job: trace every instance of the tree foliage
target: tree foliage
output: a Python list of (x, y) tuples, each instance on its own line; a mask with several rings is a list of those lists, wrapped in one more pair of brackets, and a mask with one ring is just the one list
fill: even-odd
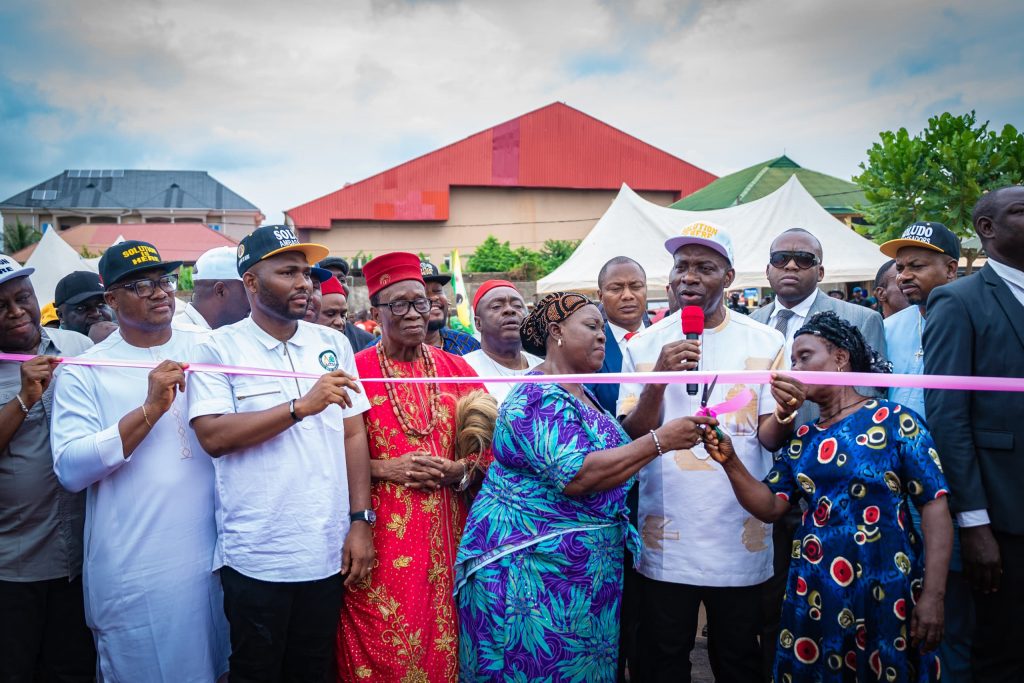
[[(927, 220), (943, 223), (964, 240), (974, 236), (971, 214), (974, 204), (985, 191), (1020, 182), (1024, 179), (1024, 137), (1012, 125), (1006, 124), (999, 133), (989, 128), (989, 122), (978, 123), (974, 111), (957, 117), (947, 112), (929, 119), (927, 128), (912, 137), (905, 128), (880, 133), (880, 139), (867, 151), (868, 161), (859, 165), (863, 173), (853, 178), (863, 190), (870, 204), (861, 208), (870, 225), (865, 232), (878, 243), (898, 237), (906, 226), (916, 221)], [(969, 273), (977, 253), (976, 249), (962, 248), (962, 254), (967, 260)]]
[(568, 259), (578, 245), (579, 240), (547, 240), (539, 251), (521, 247), (513, 249), (508, 241), (501, 243), (491, 234), (477, 248), (466, 264), (466, 272), (507, 272), (516, 280), (535, 280), (550, 273)]
[(43, 234), (31, 226), (24, 224), (19, 220), (14, 224), (8, 224), (3, 227), (3, 244), (5, 253), (9, 255), (14, 253), (39, 241)]

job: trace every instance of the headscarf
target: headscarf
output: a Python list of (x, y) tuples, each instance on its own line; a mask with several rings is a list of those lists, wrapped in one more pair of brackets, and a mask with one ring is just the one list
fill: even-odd
[(795, 333), (794, 338), (804, 334), (812, 334), (825, 340), (837, 347), (849, 351), (851, 368), (855, 372), (892, 373), (892, 364), (886, 361), (873, 349), (868, 345), (859, 329), (840, 317), (834, 311), (826, 311), (815, 314)]
[(560, 323), (567, 319), (574, 312), (592, 303), (587, 297), (575, 292), (556, 292), (546, 296), (538, 302), (534, 309), (522, 322), (520, 328), (520, 334), (524, 351), (539, 356), (545, 356), (550, 323)]

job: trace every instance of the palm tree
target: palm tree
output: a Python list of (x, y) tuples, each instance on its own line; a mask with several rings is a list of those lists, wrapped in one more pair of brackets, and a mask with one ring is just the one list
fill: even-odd
[(8, 224), (4, 226), (3, 233), (3, 242), (4, 252), (9, 255), (39, 241), (42, 236), (41, 233), (31, 226), (23, 224), (19, 220), (13, 225)]

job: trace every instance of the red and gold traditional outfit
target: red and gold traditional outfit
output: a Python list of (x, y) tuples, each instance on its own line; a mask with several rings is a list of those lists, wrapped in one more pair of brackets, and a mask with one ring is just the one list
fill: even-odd
[[(351, 683), (374, 681), (401, 683), (456, 682), (458, 674), (458, 626), (453, 594), (453, 567), (467, 513), (464, 497), (451, 486), (432, 491), (412, 490), (391, 482), (378, 482), (372, 486), (372, 502), (378, 518), (373, 531), (377, 562), (368, 579), (345, 594), (338, 639), (339, 680)], [(439, 458), (454, 459), (456, 403), (461, 396), (483, 387), (482, 383), (454, 384), (402, 384), (401, 377), (439, 376), (475, 376), (474, 370), (461, 358), (424, 345), (430, 358), (401, 363), (387, 358), (374, 346), (355, 355), (360, 378), (396, 377), (397, 382), (362, 384), (372, 407), (364, 414), (371, 459), (393, 459), (421, 449)]]

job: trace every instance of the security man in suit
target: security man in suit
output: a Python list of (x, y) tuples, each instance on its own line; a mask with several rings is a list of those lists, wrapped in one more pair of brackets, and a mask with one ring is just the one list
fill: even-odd
[[(792, 228), (781, 233), (771, 244), (766, 276), (776, 294), (775, 301), (754, 311), (750, 318), (778, 329), (786, 338), (785, 368), (791, 367), (790, 355), (795, 333), (812, 316), (823, 311), (832, 311), (860, 329), (867, 343), (885, 358), (886, 344), (882, 319), (879, 313), (866, 307), (831, 297), (818, 289), (818, 284), (824, 279), (823, 252), (820, 242), (813, 234), (801, 228)], [(766, 676), (770, 676), (777, 646), (782, 601), (786, 586), (793, 534), (800, 521), (800, 508), (794, 505), (791, 513), (773, 525), (774, 560), (774, 574), (764, 590), (764, 628), (762, 634), (762, 662)], [(797, 411), (796, 424), (803, 424), (818, 419), (818, 406), (808, 400)]]
[[(1024, 681), (1024, 618), (1024, 444), (1024, 392), (1002, 392), (927, 390), (925, 398), (929, 422), (951, 492), (950, 506), (960, 526), (964, 568), (973, 585), (977, 624), (972, 650), (972, 680), (976, 683)], [(926, 374), (1015, 377), (1024, 379), (1024, 186), (1009, 186), (984, 194), (973, 209), (973, 223), (989, 261), (978, 273), (934, 290), (929, 297), (923, 339)]]

